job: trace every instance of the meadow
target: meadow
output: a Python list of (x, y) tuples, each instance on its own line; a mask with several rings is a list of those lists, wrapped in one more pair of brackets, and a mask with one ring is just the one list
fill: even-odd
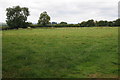
[(114, 78), (118, 77), (118, 27), (83, 27), (79, 28), (75, 27), (77, 28), (45, 28), (29, 29), (9, 30), (2, 31), (2, 53), (3, 63), (2, 61), (3, 67), (2, 71), (3, 70), (2, 74), (3, 78)]

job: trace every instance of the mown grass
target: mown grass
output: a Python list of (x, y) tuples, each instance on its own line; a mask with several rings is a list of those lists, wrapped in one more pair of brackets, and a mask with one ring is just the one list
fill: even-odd
[(98, 27), (88, 27), (84, 28), (50, 28), (46, 29), (42, 28), (36, 29), (31, 29), (11, 30), (3, 31), (3, 39), (2, 43), (3, 43), (2, 47), (3, 53), (3, 77), (6, 78), (58, 78), (110, 78), (117, 77), (118, 75), (118, 28), (116, 27), (102, 27), (104, 28)]

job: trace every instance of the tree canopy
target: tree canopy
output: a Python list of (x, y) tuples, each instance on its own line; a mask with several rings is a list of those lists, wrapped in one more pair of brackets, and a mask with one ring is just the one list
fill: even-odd
[(6, 21), (8, 25), (9, 26), (13, 28), (18, 28), (23, 27), (21, 28), (27, 27), (27, 23), (26, 20), (27, 22), (27, 17), (30, 15), (29, 12), (28, 8), (26, 7), (15, 6), (11, 8), (10, 7), (6, 9), (7, 13), (6, 12), (7, 20)]
[(67, 24), (67, 22), (60, 22), (60, 24)]
[(45, 26), (45, 25), (50, 24), (49, 20), (50, 22), (50, 17), (45, 10), (42, 14), (41, 12), (38, 22), (38, 24)]

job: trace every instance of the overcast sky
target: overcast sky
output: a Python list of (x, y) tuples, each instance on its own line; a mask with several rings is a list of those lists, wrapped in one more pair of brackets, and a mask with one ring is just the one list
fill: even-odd
[(65, 22), (72, 23), (78, 23), (85, 20), (85, 21), (89, 19), (100, 20), (114, 20), (118, 18), (118, 1), (120, 0), (0, 0), (0, 22), (5, 22), (6, 18), (6, 8), (16, 6), (18, 5), (22, 7), (28, 7), (30, 12), (30, 16), (28, 17), (28, 21), (32, 22), (33, 23), (37, 23), (40, 15), (43, 11), (47, 11), (51, 18), (51, 22), (55, 21), (56, 22), (67, 21)]

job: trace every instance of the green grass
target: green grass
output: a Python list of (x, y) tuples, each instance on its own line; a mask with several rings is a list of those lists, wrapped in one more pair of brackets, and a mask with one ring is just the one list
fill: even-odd
[(47, 28), (29, 29), (11, 30), (3, 31), (3, 39), (2, 43), (3, 43), (2, 47), (3, 53), (3, 77), (6, 78), (21, 78), (19, 77), (26, 78), (110, 78), (117, 77), (118, 75), (118, 27), (102, 27), (104, 28), (98, 27), (88, 27), (84, 28)]

